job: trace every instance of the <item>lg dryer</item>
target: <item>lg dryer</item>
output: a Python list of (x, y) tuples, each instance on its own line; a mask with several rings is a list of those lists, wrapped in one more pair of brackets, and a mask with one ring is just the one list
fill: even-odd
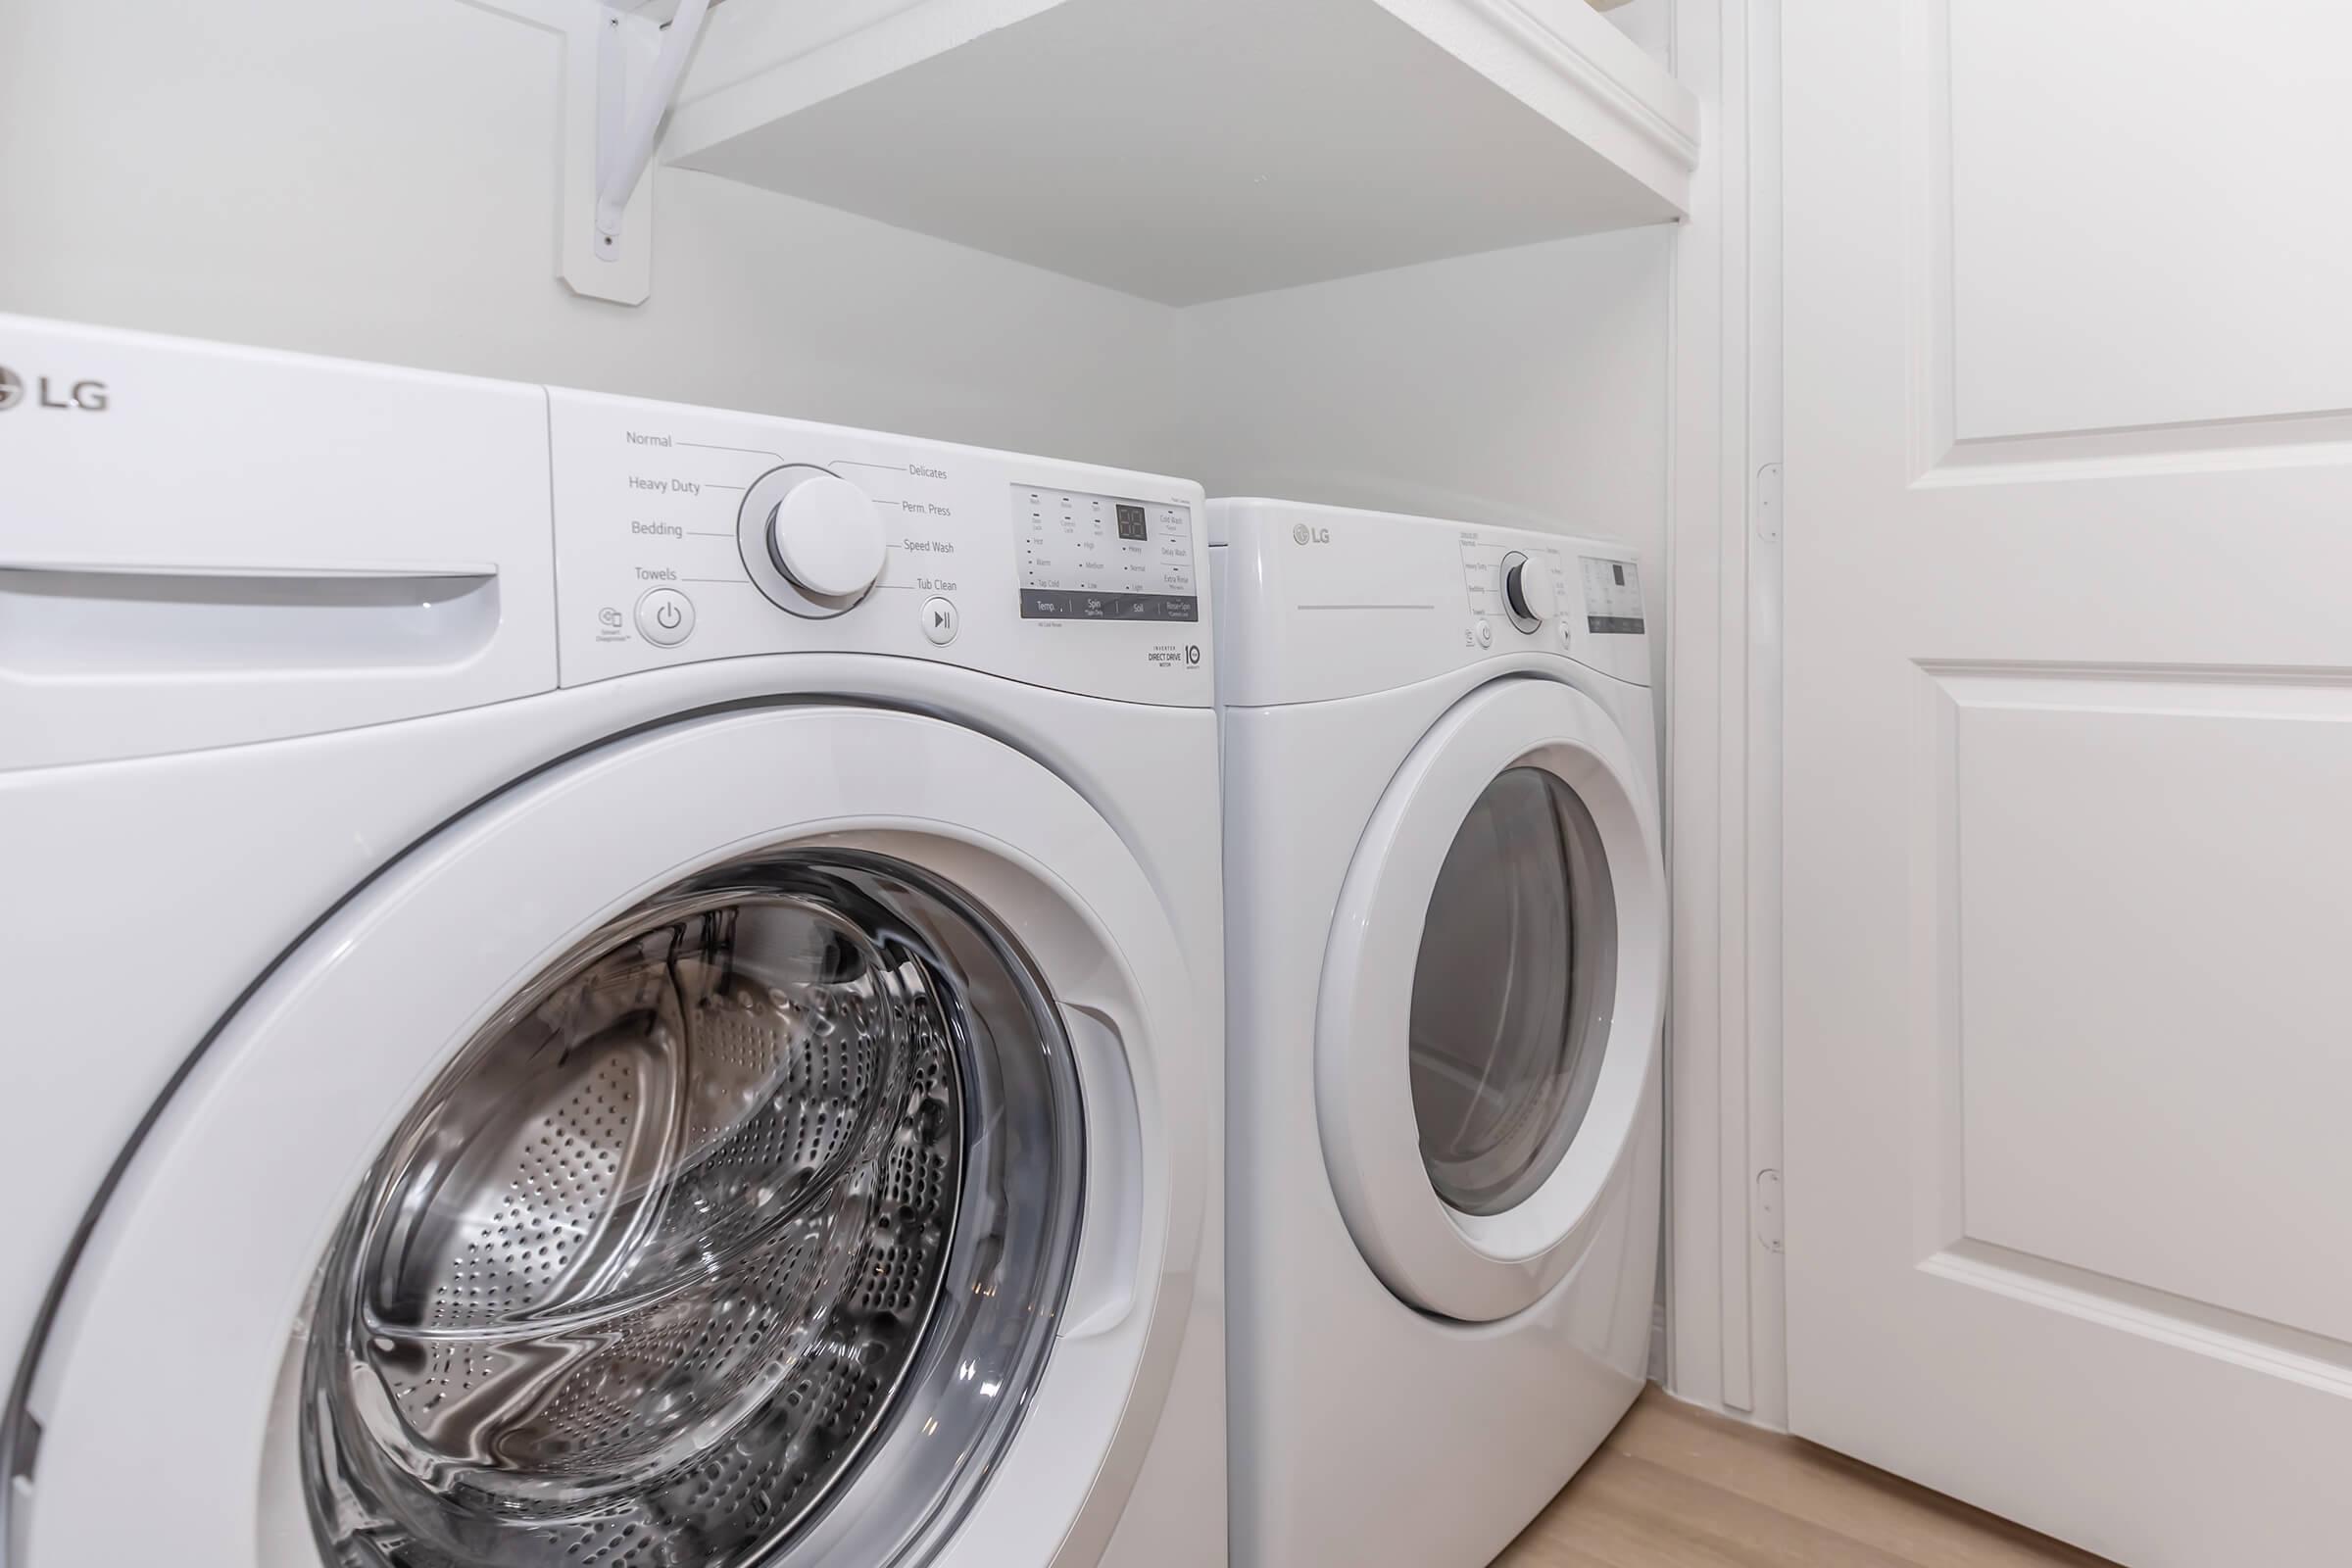
[(1641, 565), (1624, 547), (1591, 540), (1263, 501), (1211, 502), (1218, 571), (1227, 822), (1233, 1552), (1238, 1568), (1480, 1568), (1568, 1481), (1640, 1391), (1649, 1343), (1661, 1184), (1659, 1042), (1667, 937)]

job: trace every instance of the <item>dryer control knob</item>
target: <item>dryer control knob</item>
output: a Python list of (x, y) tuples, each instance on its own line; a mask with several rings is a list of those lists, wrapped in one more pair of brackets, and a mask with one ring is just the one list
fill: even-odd
[(819, 599), (849, 599), (864, 594), (879, 577), (886, 560), (887, 542), (872, 500), (858, 486), (826, 470), (812, 467), (793, 471), (767, 524), (767, 548), (777, 568), (800, 589)]
[(1553, 616), (1553, 596), (1546, 566), (1515, 552), (1504, 561), (1504, 593), (1510, 615), (1517, 629), (1531, 634), (1540, 631)]

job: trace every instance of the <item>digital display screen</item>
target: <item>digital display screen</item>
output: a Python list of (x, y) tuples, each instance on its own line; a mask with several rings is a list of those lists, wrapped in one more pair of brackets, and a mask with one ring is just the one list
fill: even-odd
[(1027, 620), (1071, 621), (1103, 620), (1196, 622), (1200, 618), (1191, 507), (1179, 502), (1138, 500), (1033, 485), (1012, 486), (1013, 516), (1020, 535), (1020, 615)]
[(1581, 558), (1589, 632), (1596, 634), (1642, 635), (1645, 628), (1643, 602), (1638, 567), (1634, 563), (1597, 558)]

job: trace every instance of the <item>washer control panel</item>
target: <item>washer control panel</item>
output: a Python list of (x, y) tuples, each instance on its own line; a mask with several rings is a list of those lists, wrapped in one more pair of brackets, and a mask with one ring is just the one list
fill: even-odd
[(1170, 478), (816, 424), (560, 390), (550, 395), (560, 678), (569, 686), (675, 662), (795, 652), (882, 653), (964, 665), (1046, 687), (1129, 701), (1206, 707), (1214, 698), (1207, 599), (1195, 533), (1203, 503), (1199, 486)]
[(1186, 505), (1016, 484), (1011, 503), (1022, 531), (1021, 615), (1035, 619), (1197, 621), (1200, 618), (1192, 508)]

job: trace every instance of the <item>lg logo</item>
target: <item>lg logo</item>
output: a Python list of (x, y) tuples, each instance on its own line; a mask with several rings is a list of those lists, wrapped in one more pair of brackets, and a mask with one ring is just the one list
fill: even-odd
[(1314, 544), (1327, 545), (1332, 541), (1329, 527), (1311, 527), (1302, 521), (1294, 525), (1292, 536), (1296, 544), (1302, 545)]
[[(77, 380), (60, 392), (48, 376), (37, 377), (36, 406), (46, 409), (102, 412), (108, 408), (108, 389), (102, 381)], [(0, 412), (6, 412), (27, 401), (27, 388), (23, 378), (7, 368), (0, 366)]]

